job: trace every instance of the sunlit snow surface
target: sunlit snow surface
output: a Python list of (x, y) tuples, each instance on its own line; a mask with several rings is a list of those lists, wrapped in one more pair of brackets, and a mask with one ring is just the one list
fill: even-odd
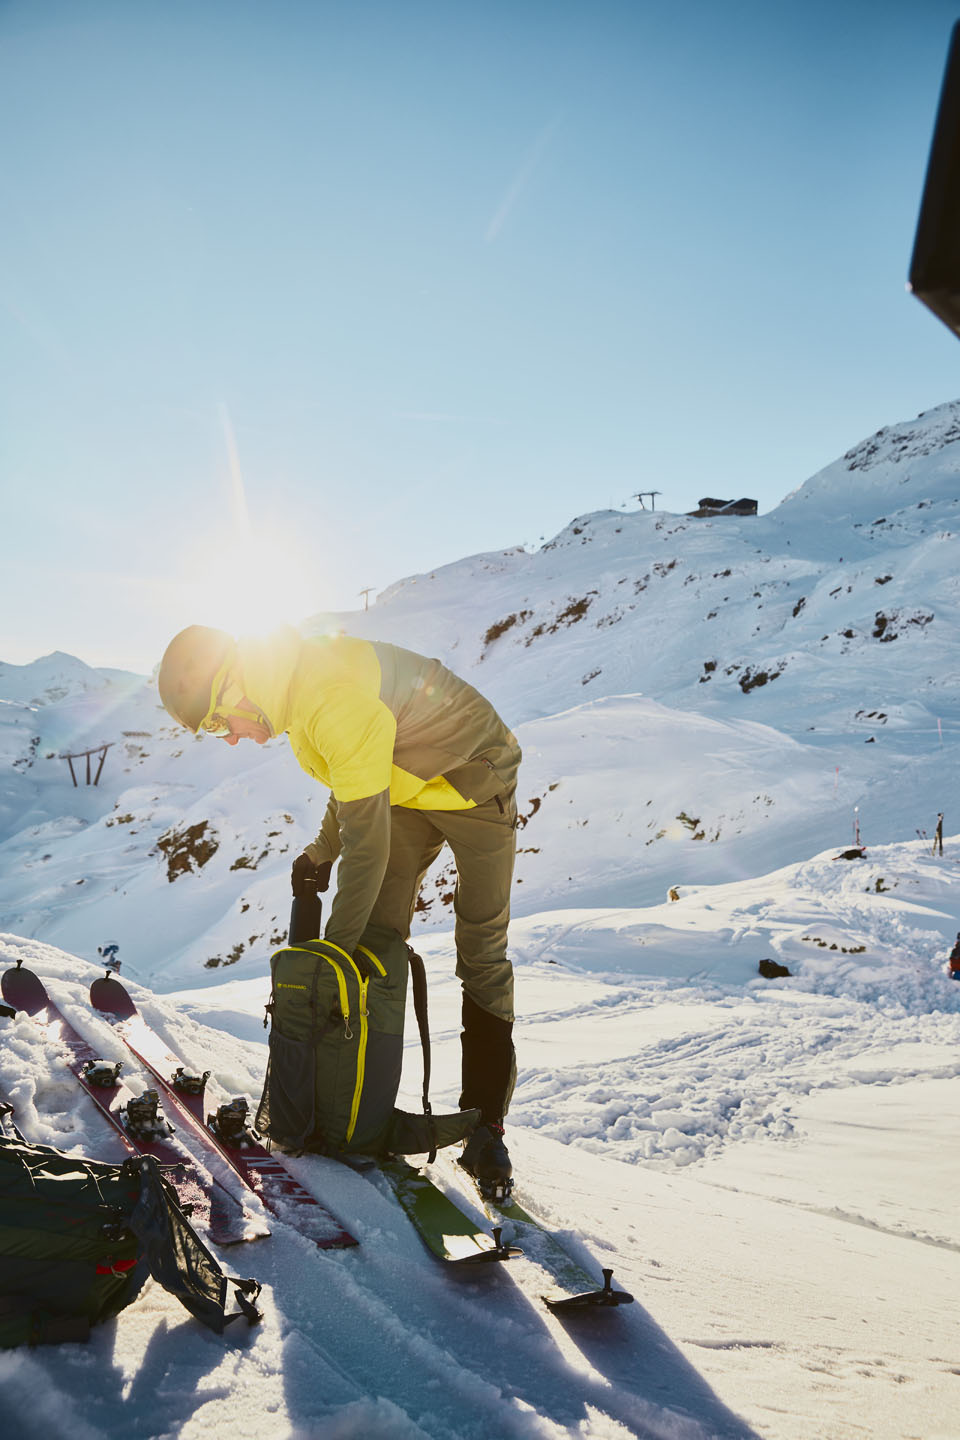
[[(156, 1286), (84, 1346), (0, 1354), (6, 1424), (17, 1436), (646, 1437), (762, 1436), (767, 1440), (956, 1440), (960, 1407), (958, 1163), (960, 991), (943, 964), (960, 924), (960, 657), (956, 552), (960, 521), (960, 406), (947, 406), (859, 445), (766, 517), (731, 521), (617, 512), (579, 518), (541, 552), (479, 556), (393, 586), (367, 614), (340, 618), (349, 629), (435, 653), (493, 697), (524, 746), (514, 925), (520, 1077), (507, 1131), (525, 1199), (565, 1232), (580, 1258), (636, 1294), (635, 1306), (563, 1326), (539, 1305), (540, 1276), (525, 1260), (467, 1279), (441, 1273), (395, 1208), (364, 1179), (316, 1157), (290, 1161), (299, 1178), (347, 1220), (362, 1243), (356, 1251), (321, 1255), (275, 1221), (271, 1239), (223, 1254), (226, 1267), (264, 1282), (265, 1323), (213, 1338)], [(0, 666), (0, 962), (31, 965), (101, 1054), (124, 1059), (121, 1042), (84, 1002), (99, 943), (117, 941), (136, 1002), (183, 1060), (255, 1100), (264, 1074), (267, 958), (287, 923), (289, 862), (316, 827), (325, 802), (280, 743), (247, 753), (177, 733), (144, 683), (57, 654), (28, 667)], [(24, 1017), (4, 1024), (0, 1079), (27, 1137), (108, 1157), (117, 1145), (75, 1085), (52, 1038)], [(448, 871), (442, 857), (427, 883), (414, 937), (430, 971), (436, 1105), (456, 1105), (460, 1045)], [(193, 827), (217, 848), (170, 880), (170, 835)], [(111, 741), (99, 786), (73, 785), (62, 756)], [(419, 1103), (419, 1047), (410, 1017), (403, 1100)], [(930, 853), (937, 811), (946, 816), (945, 856)], [(790, 978), (760, 979), (761, 959), (786, 965)], [(448, 1159), (437, 1175), (470, 1203)], [(848, 860), (858, 825), (865, 855)]]

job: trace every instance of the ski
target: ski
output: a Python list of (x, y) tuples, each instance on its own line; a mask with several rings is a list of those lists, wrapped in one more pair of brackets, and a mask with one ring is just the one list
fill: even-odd
[(451, 1198), (420, 1171), (401, 1158), (373, 1163), (359, 1172), (374, 1180), (381, 1176), (431, 1253), (446, 1264), (462, 1267), (507, 1260), (524, 1253), (515, 1246), (503, 1243), (499, 1226), (494, 1226), (492, 1235), (460, 1209)]
[[(247, 1124), (247, 1104), (242, 1096), (226, 1102), (208, 1072), (193, 1072), (178, 1059), (140, 1013), (124, 985), (112, 975), (95, 980), (90, 988), (91, 1005), (112, 1025), (136, 1059), (147, 1069), (164, 1092), (189, 1118), (194, 1128), (223, 1158), (269, 1211), (323, 1249), (353, 1246), (358, 1243), (335, 1216), (301, 1185)], [(207, 1114), (207, 1098), (215, 1109), (213, 1114)]]
[[(22, 1138), (13, 1120), (15, 1109), (2, 1085), (0, 1085), (0, 1135), (10, 1139), (12, 1131), (12, 1138)], [(5, 1004), (0, 1004), (0, 1017), (7, 1018), (15, 1018), (17, 1012), (13, 1007)]]
[(8, 1098), (4, 1090), (0, 1086), (0, 1136), (7, 1138), (22, 1138), (14, 1122), (15, 1108)]
[(523, 1207), (512, 1195), (512, 1181), (507, 1195), (495, 1200), (484, 1194), (478, 1183), (473, 1180), (488, 1218), (512, 1240), (522, 1244), (525, 1256), (549, 1275), (552, 1287), (541, 1296), (548, 1309), (555, 1313), (615, 1307), (633, 1302), (633, 1296), (626, 1291), (612, 1289), (612, 1269), (602, 1268), (603, 1285), (598, 1289), (595, 1278), (570, 1255), (552, 1230)]
[(258, 1238), (267, 1232), (246, 1214), (242, 1207), (216, 1178), (204, 1173), (186, 1147), (173, 1139), (174, 1128), (160, 1110), (158, 1092), (149, 1090), (137, 1095), (120, 1077), (121, 1062), (108, 1062), (84, 1039), (49, 996), (40, 978), (18, 961), (17, 968), (5, 972), (0, 980), (4, 1000), (16, 1010), (26, 1012), (53, 1030), (68, 1053), (68, 1068), (103, 1117), (110, 1123), (130, 1155), (150, 1155), (166, 1168), (185, 1214), (205, 1229), (213, 1243), (224, 1246)]

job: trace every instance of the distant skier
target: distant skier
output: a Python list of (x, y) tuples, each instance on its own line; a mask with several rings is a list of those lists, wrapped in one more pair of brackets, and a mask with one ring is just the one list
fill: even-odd
[(507, 1184), (513, 1171), (503, 1139), (503, 1121), (516, 1078), (512, 1036), (514, 977), (507, 951), (507, 929), (516, 840), (516, 783), (521, 754), (517, 741), (487, 699), (437, 661), (389, 644), (340, 635), (305, 639), (288, 626), (264, 640), (234, 640), (222, 630), (193, 625), (176, 636), (166, 650), (157, 676), (161, 701), (174, 719), (195, 733), (218, 735), (233, 747), (243, 738), (259, 744), (285, 733), (302, 769), (332, 791), (319, 833), (293, 865), (294, 894), (307, 878), (326, 891), (333, 860), (341, 860), (325, 938), (352, 954), (368, 921), (388, 926), (407, 938), (423, 877), (446, 841), (458, 870), (454, 898), (457, 974), (463, 985), (461, 1109), (479, 1108), (482, 1120), (468, 1140), (461, 1163), (483, 1185)]
[(943, 853), (943, 813), (939, 812), (937, 818), (937, 823), (932, 853), (942, 855)]
[(119, 972), (121, 967), (121, 963), (118, 958), (119, 945), (115, 943), (109, 944), (97, 947), (97, 953), (102, 957), (107, 970), (110, 971)]
[(948, 960), (949, 967), (952, 979), (956, 980), (960, 980), (960, 933), (958, 933), (957, 938)]

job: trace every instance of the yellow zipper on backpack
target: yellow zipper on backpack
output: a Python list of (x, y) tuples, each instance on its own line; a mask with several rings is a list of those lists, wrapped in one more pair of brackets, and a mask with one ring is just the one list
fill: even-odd
[[(287, 945), (286, 949), (302, 953), (306, 953), (324, 960), (334, 969), (337, 979), (338, 989), (344, 1023), (344, 1039), (350, 1039), (354, 1038), (349, 1024), (350, 1013), (348, 996), (345, 977), (341, 966), (330, 957), (304, 947)], [(339, 950), (344, 956), (353, 964), (346, 952)], [(333, 948), (340, 950), (340, 947), (334, 945)], [(325, 941), (324, 944), (332, 944)]]
[[(368, 1021), (367, 998), (369, 978), (363, 976), (352, 957), (334, 942), (324, 941), (323, 943), (338, 951), (350, 965), (357, 977), (359, 993), (360, 1032), (358, 1048), (356, 1077), (349, 1121), (345, 1138), (348, 1143), (352, 1138), (357, 1122), (365, 1072), (365, 1061), (369, 1027)], [(342, 967), (330, 957), (302, 947), (288, 946), (287, 948), (323, 958), (332, 966), (336, 973), (345, 1027), (344, 1039), (353, 1039), (349, 1023), (349, 1004), (344, 973)], [(382, 977), (386, 976), (385, 968), (377, 957), (363, 945), (357, 947), (371, 960)]]
[[(358, 976), (360, 998), (359, 1002), (361, 1031), (358, 1058), (357, 1079), (350, 1119), (346, 1137), (347, 1141), (351, 1140), (356, 1126), (365, 1072), (365, 1059), (369, 1027), (367, 1002), (369, 982), (370, 977), (363, 977), (354, 961), (348, 957)], [(386, 978), (386, 970), (379, 958), (365, 946), (359, 944), (357, 948), (373, 963), (382, 978)]]
[(382, 978), (386, 978), (386, 968), (375, 954), (362, 944), (356, 947), (360, 951), (372, 962), (379, 972)]
[[(357, 980), (360, 985), (360, 1047), (357, 1052), (357, 1085), (354, 1091), (353, 1104), (350, 1108), (350, 1123), (347, 1127), (347, 1139), (351, 1140), (357, 1127), (357, 1117), (360, 1113), (360, 1097), (363, 1092), (363, 1082), (367, 1072), (367, 1038), (370, 1033), (370, 1020), (367, 1009), (367, 992), (370, 987), (370, 976), (362, 975), (352, 955), (347, 957), (357, 974)], [(372, 950), (368, 950), (366, 945), (358, 945), (356, 949), (361, 950), (380, 972), (380, 976), (386, 976), (386, 970)]]
[[(358, 974), (360, 989), (360, 1004), (361, 1032), (358, 1062), (357, 1079), (350, 1119), (346, 1137), (347, 1141), (351, 1140), (356, 1126), (365, 1073), (365, 1061), (369, 1027), (367, 998), (370, 977), (361, 976), (358, 967), (350, 960)], [(386, 976), (386, 969), (378, 958), (366, 946), (358, 945), (358, 949), (371, 961), (382, 978)]]
[[(349, 1121), (345, 1137), (347, 1143), (352, 1139), (357, 1123), (365, 1073), (365, 1060), (369, 1029), (367, 1003), (368, 978), (363, 976), (352, 957), (334, 942), (329, 942), (349, 963), (357, 977), (359, 997), (360, 1033), (358, 1048), (356, 1077)], [(376, 961), (377, 966), (383, 971), (380, 961)], [(363, 947), (357, 947), (365, 950), (364, 954), (371, 954)]]
[(345, 1138), (348, 1143), (352, 1139), (357, 1122), (365, 1072), (365, 1060), (369, 1027), (368, 1022), (367, 995), (368, 979), (360, 976), (359, 985), (360, 1038), (358, 1050), (356, 1082), (348, 1127)]

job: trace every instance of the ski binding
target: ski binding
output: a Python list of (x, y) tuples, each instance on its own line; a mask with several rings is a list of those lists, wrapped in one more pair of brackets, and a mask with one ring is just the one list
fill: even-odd
[(158, 1092), (154, 1089), (147, 1089), (138, 1097), (131, 1097), (126, 1106), (121, 1112), (127, 1129), (134, 1137), (148, 1139), (173, 1134), (175, 1128), (161, 1112)]
[(226, 1144), (232, 1146), (241, 1146), (245, 1143), (253, 1143), (259, 1138), (248, 1124), (249, 1107), (245, 1097), (241, 1096), (219, 1106), (215, 1114), (207, 1116), (207, 1126)]
[(205, 1084), (212, 1071), (207, 1070), (201, 1073), (189, 1070), (182, 1066), (178, 1066), (170, 1082), (175, 1089), (182, 1093), (199, 1096), (203, 1094)]
[(123, 1062), (111, 1062), (101, 1058), (96, 1058), (85, 1061), (80, 1072), (83, 1079), (94, 1085), (106, 1089), (116, 1087)]

